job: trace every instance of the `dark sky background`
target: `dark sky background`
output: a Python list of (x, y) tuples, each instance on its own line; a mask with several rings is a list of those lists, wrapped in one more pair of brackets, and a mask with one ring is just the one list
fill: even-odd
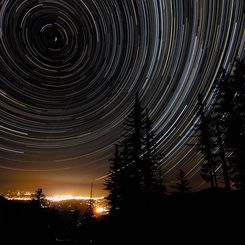
[(199, 176), (201, 157), (194, 149), (186, 144), (193, 140), (190, 136), (195, 119), (194, 115), (197, 96), (199, 92), (203, 93), (208, 104), (212, 101), (212, 85), (220, 68), (229, 69), (234, 59), (244, 57), (244, 24), (245, 20), (244, 7), (244, 0), (197, 1), (193, 0), (69, 0), (0, 0), (0, 193), (15, 189), (32, 190), (42, 186), (47, 194), (72, 194), (89, 195), (90, 182), (95, 182), (95, 195), (103, 194), (102, 180), (96, 180), (108, 172), (108, 161), (113, 151), (113, 145), (119, 138), (123, 121), (132, 108), (135, 94), (138, 90), (143, 104), (149, 108), (155, 131), (158, 137), (159, 151), (163, 154), (162, 167), (167, 181), (173, 181), (179, 169), (183, 169), (196, 189), (202, 188), (202, 182)]

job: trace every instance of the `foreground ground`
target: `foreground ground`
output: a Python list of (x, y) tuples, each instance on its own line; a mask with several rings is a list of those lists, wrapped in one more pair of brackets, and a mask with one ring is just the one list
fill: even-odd
[[(227, 192), (221, 189), (212, 191), (208, 190), (182, 195), (178, 194), (170, 196), (155, 204), (149, 209), (144, 209), (143, 205), (136, 210), (131, 210), (121, 215), (113, 216), (109, 215), (95, 219), (85, 215), (81, 216), (76, 212), (71, 213), (61, 212), (54, 209), (40, 209), (30, 203), (18, 203), (7, 200), (3, 198), (0, 199), (0, 244), (86, 244), (174, 244), (178, 243), (189, 244), (211, 244), (215, 243), (219, 244), (223, 241), (230, 242), (230, 244), (243, 244), (244, 240), (245, 206), (244, 193), (237, 191)], [(237, 242), (241, 239), (242, 242)]]

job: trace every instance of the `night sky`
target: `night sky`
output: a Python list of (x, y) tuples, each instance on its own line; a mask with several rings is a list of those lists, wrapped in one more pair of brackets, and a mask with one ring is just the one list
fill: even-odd
[(195, 183), (195, 188), (201, 188), (202, 182), (199, 176), (201, 157), (194, 149), (186, 144), (193, 140), (191, 134), (195, 120), (195, 107), (198, 93), (203, 93), (208, 104), (212, 101), (212, 86), (220, 68), (229, 69), (235, 58), (244, 58), (245, 50), (244, 41), (245, 4), (243, 0), (100, 0), (0, 0), (0, 193), (12, 189), (34, 190), (38, 187), (43, 187), (46, 193), (89, 195), (90, 182), (95, 181), (95, 195), (103, 194), (102, 180), (95, 180), (107, 174), (108, 168), (108, 160), (113, 152), (113, 145), (119, 138), (122, 128), (122, 123), (132, 108), (135, 94), (138, 90), (143, 106), (148, 106), (158, 139), (159, 149), (163, 156), (162, 165), (166, 180), (172, 182), (181, 167), (191, 182)]

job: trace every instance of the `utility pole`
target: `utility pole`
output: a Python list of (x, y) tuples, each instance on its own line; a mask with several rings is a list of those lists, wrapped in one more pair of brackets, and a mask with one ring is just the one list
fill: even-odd
[(92, 203), (93, 205), (92, 201), (93, 193), (93, 181), (91, 184), (90, 196), (89, 207), (89, 214), (92, 218), (93, 210)]

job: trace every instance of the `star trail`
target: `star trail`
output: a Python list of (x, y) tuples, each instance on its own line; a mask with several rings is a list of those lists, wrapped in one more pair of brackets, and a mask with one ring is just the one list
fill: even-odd
[(51, 188), (68, 183), (75, 187), (74, 179), (85, 179), (78, 184), (90, 185), (90, 181), (106, 174), (108, 169), (108, 161), (113, 151), (113, 145), (119, 138), (122, 128), (122, 123), (132, 108), (136, 91), (138, 91), (143, 104), (150, 109), (150, 116), (154, 123), (154, 129), (158, 137), (159, 151), (163, 154), (162, 167), (168, 180), (175, 177), (179, 167), (183, 167), (189, 178), (198, 179), (201, 161), (201, 156), (186, 143), (193, 141), (191, 134), (195, 119), (195, 107), (198, 93), (203, 93), (208, 104), (213, 100), (212, 89), (217, 73), (221, 68), (229, 69), (235, 58), (244, 58), (244, 41), (245, 4), (243, 0), (222, 0), (218, 1), (208, 0), (87, 0), (1, 0), (0, 6), (0, 177), (3, 188), (9, 188), (17, 173), (20, 181), (31, 176), (39, 176), (37, 183)]

